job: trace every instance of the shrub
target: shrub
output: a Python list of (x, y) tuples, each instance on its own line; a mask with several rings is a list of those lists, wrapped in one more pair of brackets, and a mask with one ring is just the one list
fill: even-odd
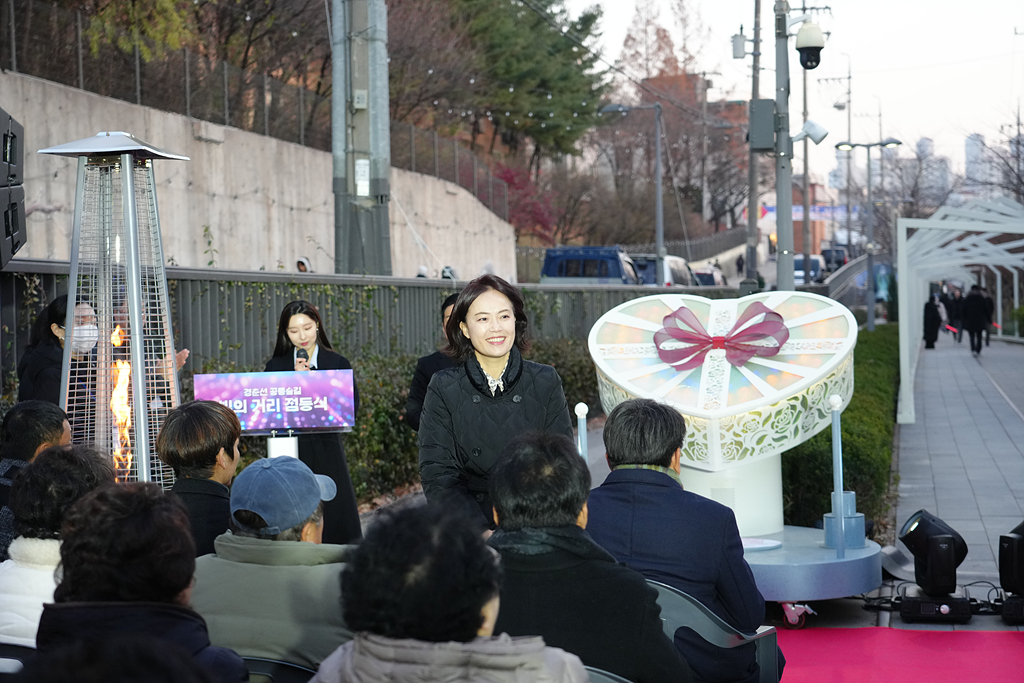
[[(842, 415), (842, 439), (845, 489), (856, 491), (858, 511), (863, 512), (867, 518), (882, 521), (887, 510), (885, 499), (889, 483), (899, 370), (898, 329), (897, 325), (880, 325), (874, 332), (860, 331), (854, 356), (855, 390), (850, 403)], [(831, 510), (832, 472), (832, 436), (829, 428), (783, 454), (782, 467), (785, 522), (792, 525), (812, 526)]]
[(345, 440), (346, 454), (357, 498), (362, 502), (393, 491), (396, 487), (417, 481), (419, 476), (417, 434), (404, 422), (404, 410), (417, 359), (409, 355), (364, 355), (354, 362), (360, 405), (354, 430)]
[(571, 339), (558, 339), (556, 340), (533, 340), (529, 359), (539, 363), (553, 366), (557, 371), (562, 381), (564, 391), (571, 413), (578, 402), (585, 402), (590, 410), (590, 417), (602, 412), (598, 390), (595, 366), (587, 348), (586, 341)]

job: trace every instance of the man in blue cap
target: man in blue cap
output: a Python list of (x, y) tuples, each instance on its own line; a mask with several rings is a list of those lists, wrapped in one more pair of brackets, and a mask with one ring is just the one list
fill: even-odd
[(192, 606), (206, 620), (212, 643), (235, 650), (240, 655), (286, 661), (315, 669), (324, 658), (353, 636), (342, 619), (340, 571), (354, 546), (322, 544), (323, 503), (335, 497), (337, 487), (329, 477), (314, 474), (303, 462), (289, 456), (255, 461), (235, 478), (231, 491), (232, 531), (214, 539), (215, 554), (197, 558)]

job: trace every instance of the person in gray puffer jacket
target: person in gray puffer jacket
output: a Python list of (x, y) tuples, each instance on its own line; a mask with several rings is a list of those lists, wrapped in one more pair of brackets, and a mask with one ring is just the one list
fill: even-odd
[(311, 683), (380, 683), (400, 681), (459, 683), (584, 683), (589, 677), (579, 658), (560, 649), (547, 647), (541, 637), (492, 636), (499, 609), (500, 567), (495, 553), (488, 548), (472, 523), (459, 510), (429, 505), (425, 507), (409, 507), (384, 517), (372, 527), (344, 570), (342, 581), (342, 601), (345, 621), (356, 633), (355, 639), (341, 646), (322, 663)]
[(572, 423), (559, 376), (552, 367), (522, 359), (522, 352), (528, 351), (527, 322), (522, 295), (514, 286), (494, 275), (484, 275), (470, 282), (460, 293), (446, 327), (448, 346), (444, 351), (459, 364), (434, 375), (429, 384), (420, 419), (419, 440), (419, 462), (424, 493), (430, 502), (459, 506), (468, 511), (479, 511), (479, 519), (489, 528), (494, 528), (492, 506), (488, 490), (488, 475), (510, 440), (525, 432), (555, 433), (573, 438)]

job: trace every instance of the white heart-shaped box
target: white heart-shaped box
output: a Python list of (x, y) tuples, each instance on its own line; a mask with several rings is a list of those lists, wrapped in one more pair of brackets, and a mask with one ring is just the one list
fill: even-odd
[[(687, 417), (687, 437), (683, 449), (684, 481), (688, 488), (732, 507), (745, 534), (773, 533), (782, 529), (780, 454), (823, 430), (832, 420), (827, 398), (836, 393), (846, 407), (854, 389), (852, 354), (856, 342), (857, 324), (849, 309), (834, 300), (810, 293), (783, 291), (757, 294), (737, 299), (712, 300), (685, 294), (661, 294), (628, 301), (608, 311), (594, 325), (589, 336), (589, 349), (596, 366), (602, 404), (606, 413), (629, 398), (651, 398), (673, 406)], [(728, 363), (724, 349), (709, 350), (702, 364), (682, 372), (660, 358), (653, 335), (665, 327), (665, 317), (684, 306), (690, 310), (711, 337), (726, 337), (749, 306), (759, 302), (781, 316), (790, 336), (773, 357), (754, 356), (738, 367)], [(774, 339), (752, 342), (756, 346), (778, 346)]]

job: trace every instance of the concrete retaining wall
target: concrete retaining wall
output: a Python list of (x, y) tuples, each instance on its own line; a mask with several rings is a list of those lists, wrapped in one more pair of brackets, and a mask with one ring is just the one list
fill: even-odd
[[(102, 131), (127, 131), (150, 144), (191, 158), (188, 162), (162, 161), (155, 168), (165, 257), (172, 263), (187, 267), (214, 267), (235, 270), (293, 270), (300, 255), (309, 258), (317, 272), (333, 272), (334, 240), (331, 154), (264, 136), (123, 102), (36, 78), (0, 72), (0, 106), (25, 126), (25, 177), (28, 241), (18, 257), (63, 260), (69, 259), (77, 159), (36, 155), (36, 150), (84, 138)], [(443, 265), (451, 265), (463, 279), (477, 275), (489, 264), (494, 273), (509, 279), (515, 279), (514, 230), (461, 187), (439, 179), (393, 168), (390, 179), (395, 200), (390, 208), (393, 275), (413, 278), (424, 264), (435, 278)], [(397, 204), (408, 214), (408, 223)]]

